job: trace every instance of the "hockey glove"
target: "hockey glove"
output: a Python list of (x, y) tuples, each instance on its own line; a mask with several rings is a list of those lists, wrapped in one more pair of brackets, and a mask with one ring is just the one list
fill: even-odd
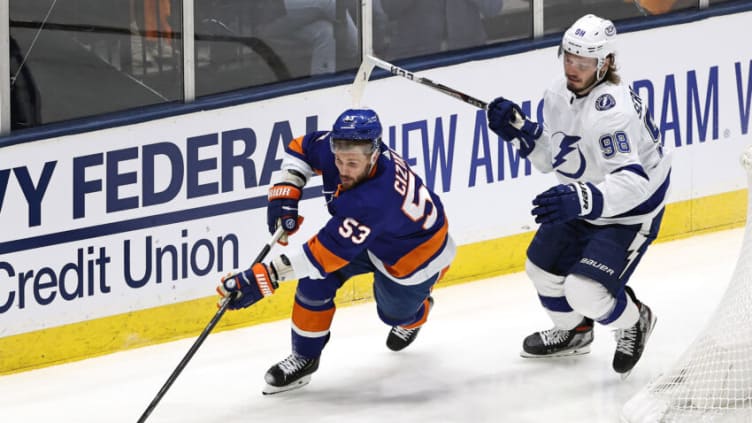
[(265, 297), (272, 295), (278, 286), (276, 275), (273, 271), (271, 276), (269, 270), (263, 263), (257, 263), (247, 270), (234, 274), (223, 277), (220, 284), (217, 288), (217, 292), (221, 297), (218, 303), (218, 307), (220, 307), (224, 298), (230, 297), (230, 302), (228, 307), (233, 310), (247, 307), (257, 302)]
[(280, 224), (284, 228), (285, 234), (279, 239), (278, 243), (284, 246), (288, 244), (287, 237), (295, 233), (303, 221), (303, 217), (298, 215), (298, 204), (302, 194), (300, 188), (290, 183), (282, 182), (271, 187), (268, 194), (267, 221), (270, 233), (274, 233)]
[(601, 216), (603, 209), (603, 197), (601, 192), (591, 183), (576, 182), (571, 184), (562, 184), (555, 186), (540, 194), (534, 199), (532, 212), (537, 223), (551, 223), (556, 224), (566, 222), (579, 217), (594, 219)]
[(537, 123), (527, 119), (519, 106), (513, 102), (502, 97), (498, 97), (489, 104), (487, 112), (488, 123), (491, 130), (507, 142), (511, 142), (518, 148), (521, 157), (525, 158), (533, 151), (536, 141), (542, 133), (542, 127)]

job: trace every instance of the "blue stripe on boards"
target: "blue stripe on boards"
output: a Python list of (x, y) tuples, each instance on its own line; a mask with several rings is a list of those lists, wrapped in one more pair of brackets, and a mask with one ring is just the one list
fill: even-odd
[[(267, 195), (245, 199), (177, 211), (91, 226), (4, 242), (0, 242), (0, 255), (43, 247), (122, 233), (183, 222), (198, 220), (228, 214), (252, 210), (265, 207), (267, 203)], [(321, 187), (304, 188), (303, 199), (322, 196)]]

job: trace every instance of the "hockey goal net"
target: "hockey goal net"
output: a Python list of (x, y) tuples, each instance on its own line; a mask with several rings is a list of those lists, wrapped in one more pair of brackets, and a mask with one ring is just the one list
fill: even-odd
[(748, 194), (748, 213), (742, 248), (729, 284), (717, 308), (700, 334), (670, 369), (642, 389), (623, 406), (621, 418), (625, 423), (672, 422), (752, 422), (752, 212), (752, 147), (742, 154), (741, 161), (747, 174)]

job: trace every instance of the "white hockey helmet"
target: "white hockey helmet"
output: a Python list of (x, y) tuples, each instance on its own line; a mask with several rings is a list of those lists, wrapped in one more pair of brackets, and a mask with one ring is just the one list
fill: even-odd
[(615, 53), (615, 46), (616, 30), (614, 24), (610, 20), (601, 18), (592, 14), (588, 14), (578, 19), (563, 35), (559, 50), (560, 57), (565, 52), (584, 57), (597, 58), (598, 79), (600, 80), (604, 75), (600, 75), (600, 70), (605, 61), (606, 57)]

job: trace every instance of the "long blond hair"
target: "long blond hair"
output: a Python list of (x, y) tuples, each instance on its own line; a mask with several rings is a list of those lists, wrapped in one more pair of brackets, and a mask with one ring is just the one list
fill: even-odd
[(615, 54), (613, 53), (606, 56), (611, 59), (609, 60), (608, 69), (606, 70), (606, 74), (603, 79), (604, 80), (616, 84), (620, 83), (621, 79), (617, 72), (617, 68), (615, 60)]

